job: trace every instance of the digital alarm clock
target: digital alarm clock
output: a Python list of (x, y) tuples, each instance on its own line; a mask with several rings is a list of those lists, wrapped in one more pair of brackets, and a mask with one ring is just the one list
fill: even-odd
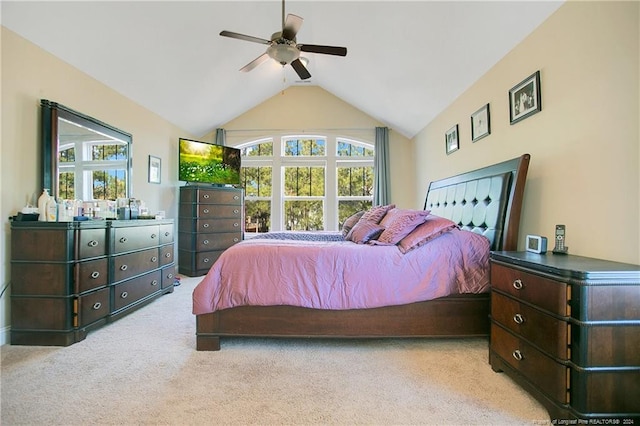
[(535, 253), (542, 254), (546, 253), (547, 249), (547, 238), (542, 236), (534, 235), (526, 235), (526, 251)]

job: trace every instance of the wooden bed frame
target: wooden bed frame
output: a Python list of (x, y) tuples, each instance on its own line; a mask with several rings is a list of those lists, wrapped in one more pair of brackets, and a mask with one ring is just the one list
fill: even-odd
[[(220, 338), (227, 336), (328, 338), (439, 337), (458, 337), (487, 336), (489, 332), (490, 299), (488, 293), (453, 295), (433, 300), (402, 305), (368, 309), (346, 310), (322, 310), (289, 306), (247, 306), (231, 308), (196, 316), (197, 350), (213, 351), (220, 350)], [(429, 186), (425, 206), (435, 214), (451, 218), (460, 214), (454, 207), (456, 201), (469, 183), (474, 189), (480, 181), (498, 176), (505, 181), (505, 196), (500, 202), (500, 217), (495, 232), (489, 231), (494, 236), (491, 250), (516, 250), (525, 183), (530, 157), (527, 153), (520, 157), (480, 169), (433, 182)], [(436, 192), (445, 193), (446, 197), (440, 195), (436, 205), (431, 205), (431, 196)]]

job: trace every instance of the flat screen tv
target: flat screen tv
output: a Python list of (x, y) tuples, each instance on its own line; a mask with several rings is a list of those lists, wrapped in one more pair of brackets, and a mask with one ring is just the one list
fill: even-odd
[(219, 185), (240, 185), (241, 153), (240, 149), (182, 138), (179, 138), (179, 180), (189, 183)]

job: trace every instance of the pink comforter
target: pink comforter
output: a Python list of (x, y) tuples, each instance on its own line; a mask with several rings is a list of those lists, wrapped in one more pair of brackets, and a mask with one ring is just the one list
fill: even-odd
[(489, 242), (485, 237), (455, 228), (422, 246), (403, 255), (396, 246), (376, 246), (356, 244), (352, 242), (318, 242), (262, 239), (246, 240), (231, 247), (222, 254), (193, 292), (193, 314), (203, 314), (237, 306), (252, 305), (287, 305), (332, 310), (370, 308), (423, 301), (458, 293), (481, 293), (489, 290)]

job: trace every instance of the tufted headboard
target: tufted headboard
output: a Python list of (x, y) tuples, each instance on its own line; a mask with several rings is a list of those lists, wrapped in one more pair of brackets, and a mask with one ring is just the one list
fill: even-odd
[(450, 219), (458, 224), (461, 228), (485, 235), (491, 243), (491, 250), (517, 250), (519, 225), (526, 179), (530, 157), (529, 153), (519, 157), (480, 169), (439, 180), (430, 183), (425, 202), (424, 209), (431, 210), (432, 214)]

